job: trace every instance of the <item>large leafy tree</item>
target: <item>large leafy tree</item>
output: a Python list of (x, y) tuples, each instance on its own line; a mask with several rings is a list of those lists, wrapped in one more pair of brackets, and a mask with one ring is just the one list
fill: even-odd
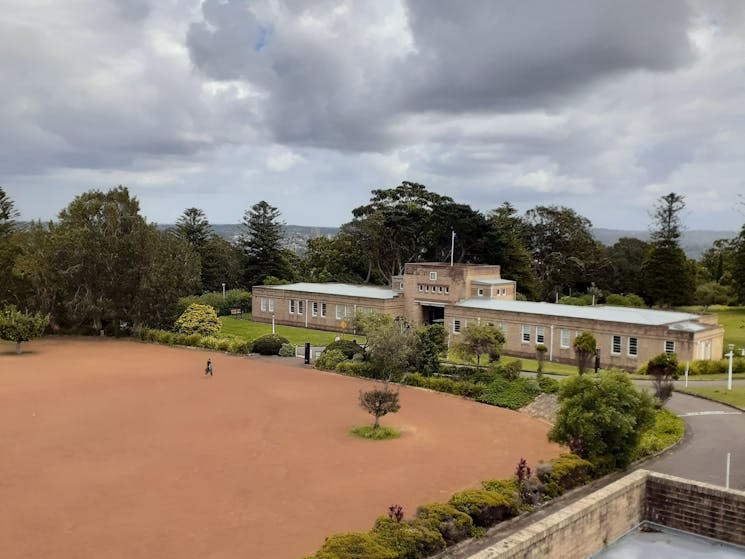
[(367, 277), (369, 267), (365, 266), (365, 257), (360, 253), (354, 238), (344, 227), (333, 238), (321, 237), (315, 237), (308, 240), (303, 261), (304, 278), (308, 281), (315, 282), (328, 282), (361, 283), (365, 281), (375, 280), (375, 278)]
[(478, 365), (482, 355), (488, 355), (490, 361), (498, 360), (500, 356), (502, 347), (505, 342), (505, 338), (501, 330), (493, 326), (482, 324), (471, 323), (461, 329), (461, 333), (456, 342), (452, 344), (451, 348), (455, 354), (468, 360), (475, 358)]
[(417, 338), (416, 333), (405, 320), (396, 320), (394, 321), (368, 321), (365, 327), (365, 331), (367, 338), (367, 353), (376, 373), (376, 378), (397, 381), (401, 379), (410, 366), (413, 352), (417, 346)]
[(290, 279), (293, 275), (282, 245), (284, 224), (280, 219), (280, 211), (265, 201), (260, 201), (244, 213), (240, 242), (246, 258), (245, 281), (250, 286), (262, 283), (268, 276), (280, 279)]
[(745, 226), (744, 224), (738, 236), (734, 241), (734, 247), (732, 269), (733, 283), (740, 303), (745, 303)]
[(605, 371), (596, 376), (580, 375), (567, 378), (561, 384), (559, 391), (560, 408), (553, 428), (549, 433), (549, 440), (570, 446), (573, 453), (591, 461), (603, 472), (624, 468), (629, 465), (643, 433), (654, 423), (654, 402), (646, 392), (637, 391), (626, 373)]
[(12, 273), (13, 264), (18, 252), (18, 234), (16, 234), (16, 219), (19, 214), (13, 201), (7, 195), (0, 185), (0, 270), (4, 271), (0, 275), (0, 304), (12, 302), (17, 302), (21, 294), (22, 288)]
[(510, 203), (506, 202), (489, 213), (488, 220), (492, 232), (491, 236), (500, 239), (500, 244), (492, 245), (499, 247), (499, 251), (490, 263), (500, 264), (501, 269), (501, 277), (517, 281), (518, 290), (530, 300), (536, 297), (536, 283), (530, 253), (525, 244), (528, 228), (526, 222), (517, 214), (517, 210)]
[(648, 303), (665, 307), (688, 304), (692, 299), (695, 288), (694, 267), (687, 259), (678, 242), (682, 228), (680, 213), (685, 207), (684, 197), (673, 192), (660, 198), (655, 206), (653, 214), (653, 226), (651, 231), (652, 247), (643, 262), (640, 271), (643, 296)]
[(531, 253), (540, 298), (547, 299), (566, 290), (583, 291), (598, 279), (607, 266), (601, 245), (593, 237), (590, 230), (591, 222), (570, 208), (553, 206), (539, 206), (526, 212), (526, 243)]
[(93, 190), (79, 196), (59, 214), (59, 222), (46, 225), (34, 224), (23, 237), (21, 252), (15, 263), (15, 272), (28, 282), (31, 290), (30, 306), (52, 315), (52, 325), (80, 331), (97, 331), (107, 325), (117, 330), (121, 323), (161, 325), (174, 310), (178, 298), (191, 292), (198, 284), (199, 265), (186, 243), (147, 224), (139, 212), (139, 204), (123, 186), (105, 192)]
[(640, 239), (628, 237), (623, 237), (610, 247), (606, 248), (606, 256), (609, 262), (607, 273), (602, 275), (599, 281), (599, 286), (603, 289), (612, 293), (623, 294), (640, 294), (642, 290), (639, 280), (639, 272), (643, 262), (650, 248), (650, 244)]
[(0, 187), (0, 238), (9, 234), (15, 226), (15, 220), (19, 214), (15, 207), (14, 202), (7, 195), (1, 185)]
[(22, 342), (29, 341), (42, 336), (49, 322), (49, 317), (41, 313), (31, 314), (19, 312), (13, 305), (0, 309), (0, 339), (16, 343), (16, 353), (20, 355), (22, 351), (21, 346)]
[[(390, 282), (392, 276), (403, 273), (404, 265), (409, 262), (419, 261), (430, 251), (435, 243), (434, 238), (441, 236), (442, 227), (440, 219), (443, 213), (436, 211), (440, 206), (454, 203), (451, 198), (430, 192), (421, 184), (405, 181), (400, 185), (392, 189), (373, 189), (370, 203), (353, 209), (353, 219), (345, 228), (352, 234), (359, 248), (358, 252), (363, 255), (367, 264), (367, 280), (377, 273), (385, 284)], [(448, 242), (451, 237), (448, 229)]]

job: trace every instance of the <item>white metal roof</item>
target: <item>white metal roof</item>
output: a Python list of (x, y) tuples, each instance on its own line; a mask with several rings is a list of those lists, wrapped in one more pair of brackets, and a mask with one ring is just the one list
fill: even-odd
[(471, 284), (486, 285), (496, 285), (513, 284), (516, 282), (512, 280), (502, 279), (479, 279), (477, 280), (472, 280)]
[(674, 324), (669, 327), (670, 330), (682, 331), (695, 332), (701, 331), (711, 327), (711, 325), (686, 321), (688, 322), (683, 322)]
[(695, 321), (699, 316), (688, 313), (664, 311), (638, 308), (605, 306), (574, 306), (541, 302), (509, 301), (479, 298), (471, 298), (455, 304), (455, 306), (469, 308), (509, 312), (517, 312), (531, 314), (571, 318), (646, 325), (661, 325), (687, 321)]
[(393, 299), (400, 294), (393, 291), (388, 287), (367, 286), (337, 283), (294, 283), (296, 284), (278, 285), (266, 285), (261, 287), (271, 289), (329, 295), (334, 295), (378, 299)]

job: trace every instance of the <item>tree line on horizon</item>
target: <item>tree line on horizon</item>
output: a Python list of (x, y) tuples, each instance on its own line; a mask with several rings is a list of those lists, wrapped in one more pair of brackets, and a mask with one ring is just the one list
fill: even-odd
[(310, 238), (303, 256), (283, 247), (281, 210), (262, 200), (245, 211), (239, 241), (232, 244), (215, 233), (202, 209), (186, 207), (173, 228), (160, 230), (141, 215), (138, 201), (122, 185), (107, 191), (92, 190), (78, 196), (52, 221), (19, 225), (14, 203), (0, 186), (0, 307), (13, 304), (21, 309), (48, 314), (53, 330), (95, 332), (112, 323), (157, 327), (172, 324), (179, 297), (228, 289), (249, 289), (255, 284), (303, 281), (386, 284), (410, 262), (448, 262), (501, 265), (502, 277), (517, 281), (520, 299), (578, 304), (601, 303), (661, 307), (745, 303), (745, 224), (737, 237), (717, 241), (696, 261), (687, 258), (679, 244), (685, 198), (675, 193), (660, 197), (652, 210), (651, 239), (622, 238), (609, 247), (593, 238), (590, 220), (565, 206), (539, 205), (520, 215), (508, 201), (485, 213), (427, 189), (424, 185), (406, 181), (393, 188), (372, 190), (369, 203), (352, 210), (351, 219), (332, 237)]

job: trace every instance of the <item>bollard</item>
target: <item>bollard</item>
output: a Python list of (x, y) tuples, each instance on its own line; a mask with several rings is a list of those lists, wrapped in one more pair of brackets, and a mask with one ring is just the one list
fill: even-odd
[(311, 345), (308, 341), (305, 344), (305, 354), (304, 363), (306, 364), (310, 364), (311, 349)]

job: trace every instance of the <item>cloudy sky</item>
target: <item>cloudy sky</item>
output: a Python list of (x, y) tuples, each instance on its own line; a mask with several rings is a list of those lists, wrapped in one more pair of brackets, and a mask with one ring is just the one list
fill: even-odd
[(246, 208), (263, 199), (278, 207), (289, 224), (338, 225), (351, 219), (351, 209), (368, 201), (372, 188), (389, 188), (409, 179), (485, 212), (508, 200), (522, 211), (540, 204), (569, 205), (601, 227), (646, 229), (649, 209), (657, 197), (672, 191), (684, 194), (689, 205), (684, 219), (689, 228), (739, 229), (745, 217), (735, 209), (739, 194), (745, 193), (745, 0), (681, 0), (376, 0), (372, 1), (295, 0), (0, 0), (0, 182), (25, 218), (50, 218), (82, 191), (124, 184), (140, 199), (143, 212), (151, 221), (174, 222), (185, 207), (201, 207), (213, 223), (238, 222)]

